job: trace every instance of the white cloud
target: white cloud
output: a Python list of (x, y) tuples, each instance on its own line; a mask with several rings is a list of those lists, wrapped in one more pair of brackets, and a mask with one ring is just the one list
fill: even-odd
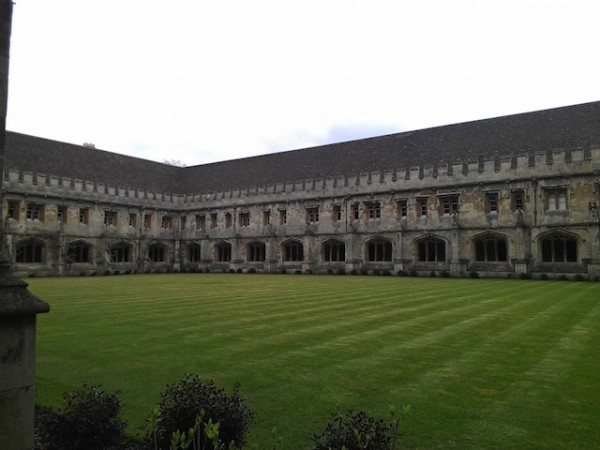
[[(8, 121), (9, 129), (75, 143), (93, 142), (100, 148), (156, 160), (177, 159), (192, 164), (314, 145), (346, 135), (358, 137), (360, 133), (401, 131), (600, 99), (600, 86), (592, 64), (600, 32), (595, 22), (600, 6), (584, 0), (432, 1), (305, 1), (233, 0), (217, 2), (198, 0), (159, 1), (115, 0), (28, 0), (16, 3), (14, 10)], [(331, 131), (351, 127), (358, 132), (342, 135)]]

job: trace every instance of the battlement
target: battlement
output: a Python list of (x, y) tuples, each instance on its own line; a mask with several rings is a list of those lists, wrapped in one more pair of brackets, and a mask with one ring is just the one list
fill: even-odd
[(87, 202), (172, 210), (184, 210), (221, 207), (242, 204), (284, 202), (300, 200), (310, 197), (348, 197), (389, 192), (415, 192), (426, 189), (475, 184), (504, 183), (508, 180), (569, 176), (583, 174), (600, 173), (600, 144), (586, 148), (556, 149), (540, 152), (472, 161), (459, 161), (439, 166), (410, 167), (323, 178), (299, 180), (225, 191), (182, 194), (178, 193), (152, 192), (127, 186), (113, 186), (97, 181), (75, 179), (49, 174), (7, 170), (4, 175), (4, 192), (13, 194)]

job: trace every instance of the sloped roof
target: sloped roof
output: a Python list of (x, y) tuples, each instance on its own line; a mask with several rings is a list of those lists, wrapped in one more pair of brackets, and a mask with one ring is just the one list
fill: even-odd
[(180, 178), (178, 174), (181, 169), (173, 166), (110, 152), (7, 131), (5, 146), (5, 165), (7, 169), (16, 169), (28, 172), (45, 174), (104, 183), (108, 185), (144, 189), (152, 192), (181, 193)]
[(197, 166), (186, 168), (185, 192), (206, 192), (265, 185), (286, 181), (330, 177), (334, 175), (354, 175), (371, 171), (394, 170), (411, 167), (475, 161), (480, 157), (508, 156), (564, 148), (577, 148), (600, 143), (600, 102), (520, 114), (394, 134), (291, 151)]
[(545, 151), (560, 148), (580, 148), (600, 144), (600, 101), (590, 103), (400, 133), (303, 149), (182, 168), (117, 154), (15, 133), (7, 132), (5, 165), (9, 168), (81, 179), (160, 192), (181, 193), (195, 193), (233, 190), (297, 180), (347, 175), (351, 176), (366, 172), (475, 161), (480, 157), (488, 158)]

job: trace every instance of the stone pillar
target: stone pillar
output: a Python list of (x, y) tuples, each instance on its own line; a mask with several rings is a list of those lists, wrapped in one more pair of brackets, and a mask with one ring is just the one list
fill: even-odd
[(10, 264), (3, 259), (0, 263), (0, 448), (4, 450), (17, 450), (32, 449), (34, 445), (35, 368), (35, 352), (36, 314), (49, 311), (49, 305), (33, 295), (27, 289), (27, 284), (10, 275)]

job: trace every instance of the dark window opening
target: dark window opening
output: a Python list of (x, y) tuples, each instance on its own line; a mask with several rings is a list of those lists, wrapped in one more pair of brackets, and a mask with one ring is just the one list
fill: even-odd
[(374, 262), (383, 261), (392, 261), (392, 245), (390, 241), (385, 240), (381, 239), (377, 239), (368, 243), (367, 247), (368, 253), (367, 257), (368, 261)]
[(432, 238), (427, 239), (419, 240), (418, 246), (419, 260), (423, 262), (444, 262), (446, 259), (446, 245), (444, 241), (440, 239)]

